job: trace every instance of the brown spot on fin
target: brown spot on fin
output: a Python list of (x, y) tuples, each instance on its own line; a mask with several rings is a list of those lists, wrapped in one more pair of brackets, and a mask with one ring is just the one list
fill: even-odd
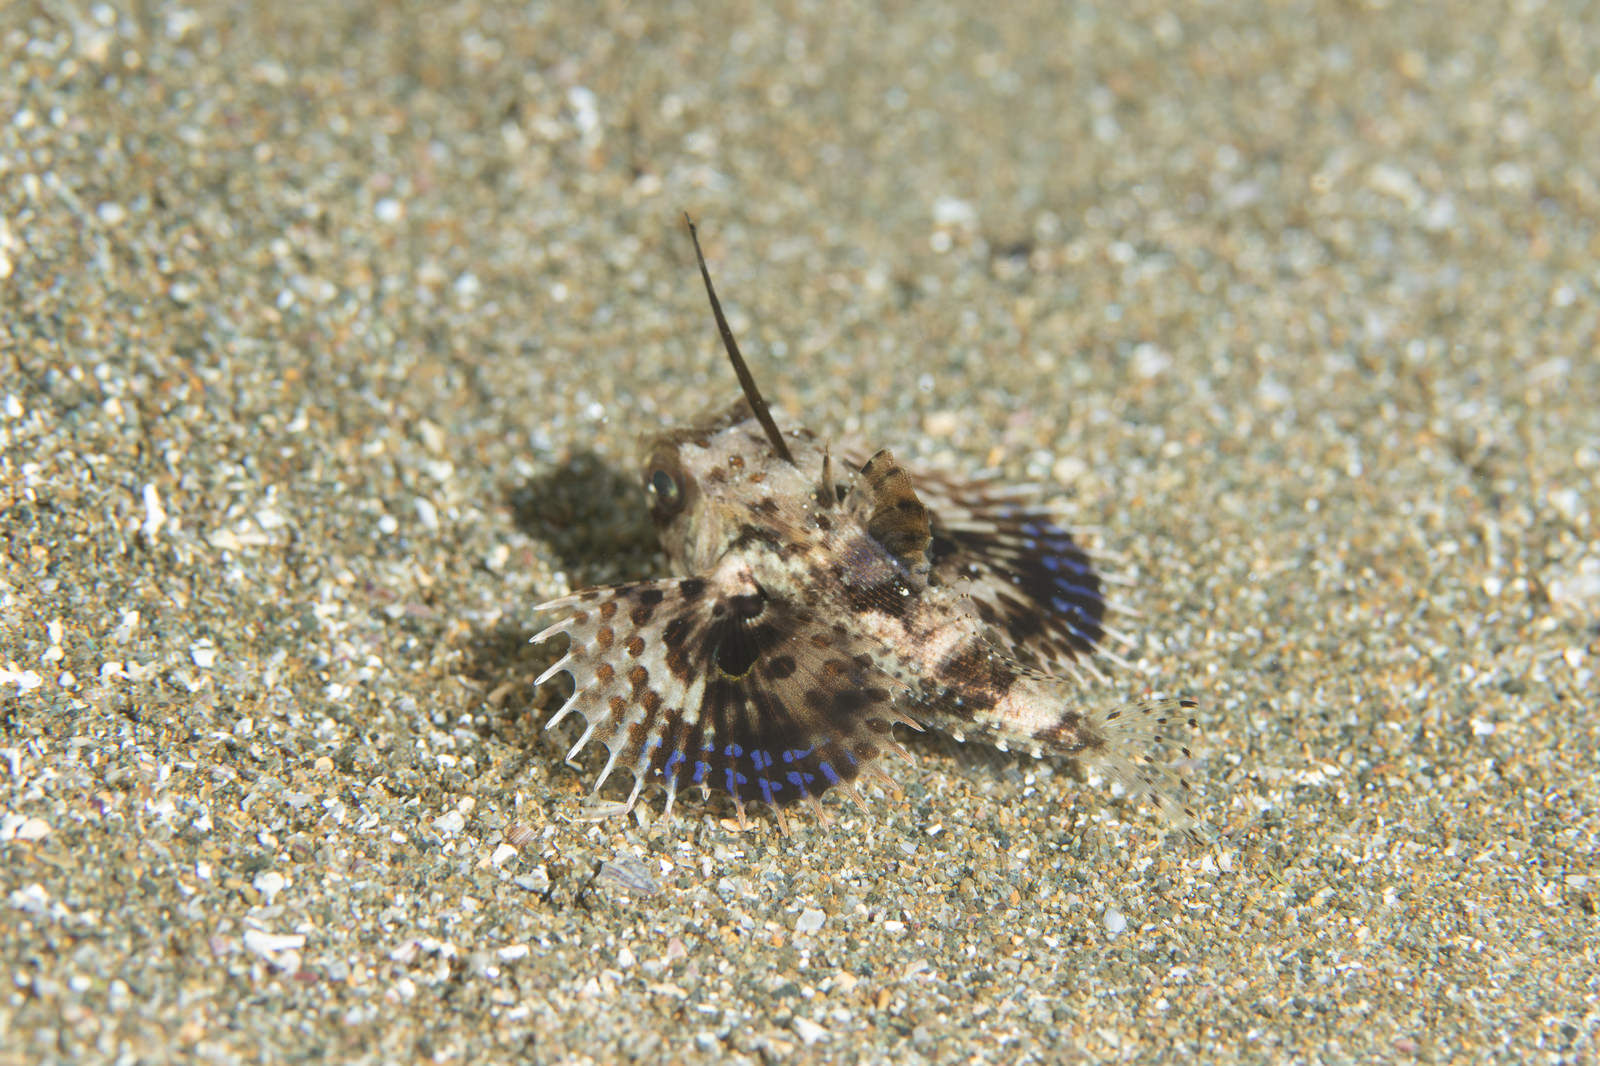
[(879, 451), (862, 466), (861, 475), (852, 491), (852, 508), (864, 513), (867, 532), (909, 570), (920, 575), (926, 573), (929, 565), (928, 552), (931, 536), (929, 512), (915, 492), (910, 476), (887, 448)]

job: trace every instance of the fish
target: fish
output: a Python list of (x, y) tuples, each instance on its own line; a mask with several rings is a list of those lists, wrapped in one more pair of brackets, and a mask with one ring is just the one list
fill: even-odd
[[(1079, 760), (1100, 768), (1129, 792), (1152, 797), (1171, 823), (1192, 834), (1201, 823), (1185, 766), (1198, 728), (1198, 701), (1185, 697), (1097, 705), (1084, 697), (1085, 682), (1117, 663), (1105, 579), (1083, 547), (1044, 504), (1042, 489), (915, 468), (884, 448), (866, 455), (794, 425), (780, 430), (727, 324), (692, 219), (684, 215), (713, 317), (743, 395), (691, 423), (656, 436), (647, 449), (642, 478), (652, 520), (675, 576), (583, 589), (537, 606), (560, 617), (531, 639), (535, 644), (565, 635), (568, 648), (535, 682), (536, 689), (566, 672), (574, 690), (546, 724), (550, 728), (576, 714), (585, 725), (567, 760), (599, 742), (608, 755), (593, 785), (592, 813), (598, 817), (633, 811), (647, 785), (660, 786), (668, 818), (682, 789), (727, 793), (743, 826), (755, 804), (770, 810), (786, 833), (788, 812), (802, 806), (828, 821), (821, 797), (839, 791), (864, 804), (860, 787), (871, 780), (898, 792), (884, 756), (910, 757), (901, 737), (923, 729), (1005, 751)], [(633, 779), (625, 801), (599, 800), (602, 785), (623, 770)]]

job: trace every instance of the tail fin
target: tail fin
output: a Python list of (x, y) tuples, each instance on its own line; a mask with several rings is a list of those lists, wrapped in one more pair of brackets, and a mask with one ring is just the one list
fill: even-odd
[(1213, 833), (1200, 817), (1194, 791), (1184, 771), (1171, 763), (1192, 759), (1192, 741), (1198, 729), (1195, 699), (1169, 698), (1130, 704), (1108, 710), (1086, 713), (1080, 725), (1088, 742), (1078, 756), (1105, 772), (1131, 794), (1151, 796), (1174, 827), (1197, 839), (1204, 839)]

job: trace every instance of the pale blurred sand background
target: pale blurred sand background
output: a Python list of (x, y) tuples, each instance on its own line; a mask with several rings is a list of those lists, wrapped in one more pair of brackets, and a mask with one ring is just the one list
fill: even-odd
[[(234, 5), (16, 2), (0, 19), (0, 1061), (540, 1061), (1592, 1061), (1597, 1050), (1600, 583), (1600, 23), (1591, 4), (1276, 3), (849, 7), (433, 3)], [(1219, 841), (1196, 847), (1070, 770), (916, 744), (902, 799), (830, 804), (836, 824), (733, 831), (724, 806), (688, 797), (675, 825), (570, 821), (598, 761), (573, 771), (540, 726), (558, 694), (529, 689), (555, 649), (528, 649), (533, 604), (573, 586), (662, 572), (636, 481), (636, 439), (733, 394), (679, 221), (696, 213), (721, 291), (782, 422), (1047, 483), (1128, 577), (1134, 664), (1083, 698), (1120, 701), (1153, 689), (1204, 700), (1203, 799)]]

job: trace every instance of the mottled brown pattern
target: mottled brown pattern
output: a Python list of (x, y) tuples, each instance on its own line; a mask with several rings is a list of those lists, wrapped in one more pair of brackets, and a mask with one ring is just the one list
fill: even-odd
[(973, 713), (993, 707), (1010, 692), (1019, 675), (1019, 671), (984, 642), (975, 639), (966, 643), (938, 664), (933, 675), (935, 682), (945, 689), (959, 694), (963, 717), (970, 717)]

